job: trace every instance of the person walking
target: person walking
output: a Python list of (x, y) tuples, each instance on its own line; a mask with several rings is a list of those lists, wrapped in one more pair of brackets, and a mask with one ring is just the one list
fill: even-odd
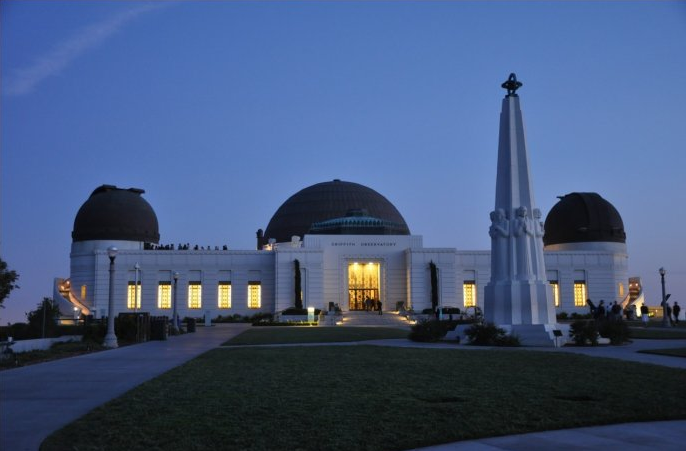
[(677, 304), (679, 303), (675, 301), (672, 308), (673, 315), (675, 324), (678, 324), (679, 320), (678, 319), (680, 312), (680, 306)]
[(641, 318), (643, 322), (644, 327), (647, 327), (649, 319), (649, 311), (648, 307), (644, 304), (640, 306)]
[(377, 314), (382, 315), (382, 302), (379, 300), (378, 299), (377, 304), (379, 313)]

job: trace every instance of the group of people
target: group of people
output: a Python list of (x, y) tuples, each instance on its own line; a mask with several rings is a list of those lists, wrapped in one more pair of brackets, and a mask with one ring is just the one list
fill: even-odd
[[(678, 324), (681, 308), (676, 300), (671, 307), (665, 300), (666, 315), (672, 325)], [(646, 327), (648, 322), (649, 316), (649, 308), (645, 304), (641, 306), (641, 313), (644, 325)]]
[(368, 297), (364, 299), (364, 307), (365, 311), (378, 311), (378, 315), (382, 315), (382, 302), (379, 300), (375, 300)]
[(677, 324), (678, 324), (679, 320), (678, 318), (680, 313), (681, 309), (677, 302), (675, 301), (671, 307), (668, 302), (665, 301), (666, 312), (670, 322), (672, 325)]
[[(189, 243), (183, 244), (180, 243), (176, 249), (174, 244), (164, 244), (144, 243), (144, 250), (197, 250), (220, 250), (219, 246), (214, 246), (214, 249), (210, 246), (202, 246), (196, 245), (191, 248), (191, 246)], [(225, 251), (229, 249), (227, 245), (224, 245), (220, 248)]]
[[(589, 306), (591, 315), (595, 319), (605, 319), (616, 320), (621, 319), (623, 312), (628, 320), (636, 319), (636, 309), (633, 305), (622, 311), (621, 305), (615, 301), (607, 306), (605, 306), (604, 300), (600, 300), (597, 306), (588, 298), (586, 304)], [(672, 324), (678, 324), (681, 309), (677, 301), (671, 306), (665, 301), (667, 317)], [(641, 318), (644, 324), (647, 325), (649, 318), (650, 311), (647, 305), (643, 304), (640, 308)]]
[(590, 309), (591, 316), (596, 320), (600, 319), (619, 320), (622, 318), (622, 306), (615, 301), (609, 305), (605, 306), (604, 300), (600, 300), (596, 307), (590, 298), (586, 302)]

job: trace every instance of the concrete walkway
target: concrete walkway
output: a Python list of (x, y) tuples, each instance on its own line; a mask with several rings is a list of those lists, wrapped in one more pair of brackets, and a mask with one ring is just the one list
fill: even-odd
[(172, 337), (165, 341), (153, 341), (133, 346), (129, 346), (0, 372), (0, 451), (35, 451), (48, 435), (82, 416), (91, 410), (141, 384), (217, 346), (248, 328), (250, 324), (221, 324), (210, 328), (198, 327), (196, 333)]
[[(246, 324), (222, 324), (209, 328), (199, 327), (197, 333), (173, 337), (166, 341), (157, 341), (19, 368), (0, 372), (0, 451), (34, 451), (49, 434), (79, 418), (94, 408), (220, 344), (251, 326)], [(686, 421), (667, 421), (580, 428), (465, 441), (425, 448), (421, 451), (438, 451), (567, 450), (682, 450), (686, 441)], [(661, 356), (636, 353), (642, 349), (686, 347), (686, 340), (635, 340), (632, 344), (618, 347), (608, 346), (581, 348), (491, 348), (498, 351), (571, 352), (597, 357), (614, 358), (686, 369), (686, 358)], [(487, 348), (444, 343), (428, 344), (412, 342), (404, 339), (335, 344), (341, 346), (364, 344), (390, 346), (474, 350)]]

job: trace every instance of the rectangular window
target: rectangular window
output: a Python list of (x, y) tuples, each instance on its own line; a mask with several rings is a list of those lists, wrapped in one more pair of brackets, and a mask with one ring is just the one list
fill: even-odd
[(554, 306), (559, 308), (560, 304), (559, 291), (559, 282), (556, 280), (550, 280), (549, 282), (552, 288), (553, 297), (554, 301)]
[(248, 301), (248, 307), (251, 309), (257, 309), (261, 308), (261, 286), (260, 282), (249, 282)]
[(128, 286), (127, 295), (127, 309), (141, 309), (141, 282), (139, 281), (137, 287), (135, 282), (129, 282)]
[(476, 285), (474, 280), (465, 280), (463, 286), (464, 303), (464, 307), (475, 307), (477, 299), (476, 298)]
[(171, 289), (171, 282), (160, 282), (158, 286), (158, 309), (170, 309), (172, 300), (171, 297), (172, 294)]
[(574, 285), (574, 303), (575, 307), (584, 307), (586, 304), (587, 295), (586, 292), (586, 282), (583, 280), (575, 280)]
[(188, 289), (188, 309), (200, 309), (202, 305), (202, 287), (200, 282), (189, 282)]
[(218, 287), (218, 308), (223, 309), (231, 309), (231, 282), (219, 282)]

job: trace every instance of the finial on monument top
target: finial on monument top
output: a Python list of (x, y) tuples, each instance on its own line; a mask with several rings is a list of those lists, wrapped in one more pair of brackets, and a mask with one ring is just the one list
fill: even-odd
[(522, 86), (523, 84), (517, 80), (515, 73), (511, 73), (507, 81), (500, 86), (508, 91), (507, 96), (517, 97), (516, 90)]

